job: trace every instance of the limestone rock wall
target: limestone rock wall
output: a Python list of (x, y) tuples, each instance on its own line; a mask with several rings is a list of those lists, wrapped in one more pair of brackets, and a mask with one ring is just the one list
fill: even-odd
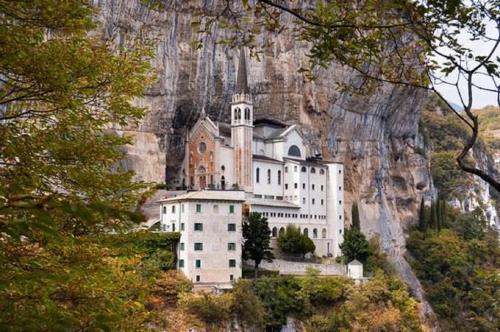
[[(363, 232), (379, 236), (384, 249), (399, 260), (404, 251), (404, 228), (414, 220), (421, 195), (432, 195), (432, 183), (424, 145), (418, 133), (419, 111), (426, 98), (424, 93), (418, 90), (386, 86), (366, 96), (353, 95), (337, 90), (337, 82), (360, 83), (355, 74), (336, 64), (318, 72), (318, 79), (313, 82), (307, 81), (296, 69), (307, 65), (307, 45), (295, 41), (289, 33), (277, 36), (261, 35), (261, 40), (272, 39), (273, 46), (265, 50), (260, 60), (248, 59), (249, 85), (254, 98), (255, 117), (269, 117), (291, 123), (300, 123), (313, 149), (320, 149), (325, 156), (344, 163), (346, 171), (346, 216), (350, 216), (350, 207), (353, 201), (358, 201)], [(165, 182), (175, 187), (184, 151), (183, 138), (186, 128), (193, 124), (203, 107), (212, 118), (218, 120), (227, 119), (230, 113), (230, 99), (235, 87), (238, 52), (216, 43), (224, 32), (215, 27), (210, 36), (206, 36), (200, 49), (194, 50), (190, 43), (199, 36), (193, 34), (191, 23), (193, 6), (203, 5), (209, 8), (218, 4), (218, 0), (180, 0), (164, 1), (167, 7), (162, 11), (149, 10), (140, 0), (94, 0), (102, 22), (103, 37), (119, 45), (125, 45), (138, 36), (147, 37), (155, 42), (156, 48), (153, 63), (159, 79), (141, 103), (151, 109), (141, 126), (128, 130), (140, 132), (140, 138), (130, 150), (132, 154), (128, 165), (138, 173), (139, 178), (150, 181)], [(412, 274), (407, 265), (402, 264), (403, 276)], [(410, 284), (419, 287), (413, 279), (407, 278)]]

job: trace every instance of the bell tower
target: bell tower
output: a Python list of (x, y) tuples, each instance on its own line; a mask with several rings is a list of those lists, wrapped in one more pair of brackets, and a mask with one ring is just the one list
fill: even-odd
[(253, 167), (252, 163), (253, 147), (253, 106), (248, 86), (245, 52), (241, 47), (237, 75), (237, 80), (235, 92), (232, 97), (231, 110), (231, 132), (232, 144), (234, 151), (233, 163), (234, 167), (234, 183), (238, 184), (240, 188), (247, 192), (252, 192), (253, 183), (252, 181)]

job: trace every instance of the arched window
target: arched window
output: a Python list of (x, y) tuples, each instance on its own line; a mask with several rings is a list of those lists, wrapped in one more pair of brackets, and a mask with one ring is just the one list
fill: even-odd
[(278, 174), (277, 179), (278, 185), (281, 185), (281, 170), (278, 170)]
[(288, 151), (288, 155), (290, 156), (297, 157), (301, 157), (301, 152), (299, 148), (295, 145), (291, 145)]
[(235, 120), (237, 120), (241, 118), (241, 112), (240, 108), (236, 108), (235, 111)]
[(278, 233), (277, 228), (278, 227), (274, 227), (272, 230), (272, 237), (277, 237), (277, 231)]
[(245, 108), (245, 118), (246, 120), (250, 120), (250, 110), (249, 108)]
[(313, 166), (310, 171), (311, 174), (315, 174), (316, 172), (315, 168)]
[(283, 235), (285, 232), (284, 226), (283, 228), (282, 226), (279, 230), (279, 236)]
[(271, 184), (271, 171), (269, 168), (267, 171), (267, 184)]
[(303, 233), (304, 235), (308, 236), (308, 228), (304, 228)]
[(325, 228), (322, 230), (322, 238), (326, 238), (327, 234), (327, 232)]
[(318, 232), (316, 228), (314, 228), (313, 231), (313, 238), (317, 238), (318, 236)]
[(319, 171), (320, 175), (324, 175), (325, 173), (324, 169), (320, 169), (320, 173)]
[(225, 182), (225, 177), (223, 176), (221, 176), (221, 189), (224, 190), (225, 190), (226, 183)]
[(258, 168), (256, 168), (256, 183), (259, 183), (260, 181), (260, 169)]
[(307, 168), (304, 166), (302, 166), (301, 171), (302, 172), (307, 172)]

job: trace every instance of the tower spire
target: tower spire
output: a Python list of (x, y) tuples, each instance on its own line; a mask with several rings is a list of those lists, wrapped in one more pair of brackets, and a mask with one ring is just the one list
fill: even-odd
[(238, 67), (237, 78), (236, 89), (235, 93), (242, 94), (248, 94), (249, 92), (247, 77), (247, 72), (246, 63), (245, 52), (243, 47), (240, 47), (240, 55)]

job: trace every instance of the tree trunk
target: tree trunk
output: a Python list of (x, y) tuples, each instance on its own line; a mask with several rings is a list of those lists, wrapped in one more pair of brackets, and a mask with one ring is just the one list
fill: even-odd
[(257, 279), (258, 277), (258, 270), (259, 264), (256, 260), (255, 262), (254, 267), (254, 279)]

